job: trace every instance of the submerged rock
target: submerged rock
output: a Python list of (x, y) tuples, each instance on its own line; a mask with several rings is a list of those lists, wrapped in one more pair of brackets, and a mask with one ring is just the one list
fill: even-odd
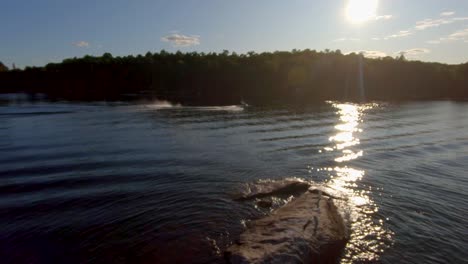
[(301, 194), (305, 192), (310, 188), (310, 184), (306, 182), (295, 180), (284, 180), (280, 181), (270, 181), (260, 182), (252, 184), (248, 184), (246, 187), (247, 192), (240, 197), (235, 200), (241, 201), (257, 199), (261, 199), (266, 197), (288, 195), (297, 195)]
[(265, 217), (251, 222), (238, 241), (227, 249), (225, 253), (226, 260), (230, 263), (334, 263), (340, 255), (348, 237), (347, 228), (331, 197), (318, 190), (312, 190), (306, 192), (294, 200)]

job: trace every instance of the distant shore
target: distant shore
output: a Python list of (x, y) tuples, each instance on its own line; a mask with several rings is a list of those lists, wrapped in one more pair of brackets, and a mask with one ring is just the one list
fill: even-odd
[(339, 50), (320, 52), (310, 50), (296, 51), (290, 52), (257, 53), (237, 54), (226, 51), (222, 53), (168, 53), (164, 51), (135, 56), (115, 57), (108, 53), (98, 57), (86, 56), (82, 58), (67, 59), (60, 63), (51, 63), (43, 67), (28, 67), (23, 70), (5, 70), (0, 73), (0, 93), (12, 93), (23, 92), (31, 95), (44, 94), (51, 99), (58, 99), (88, 101), (107, 100), (131, 100), (156, 98), (186, 105), (229, 105), (245, 103), (251, 104), (306, 103), (328, 100), (357, 101), (378, 100), (393, 101), (450, 99), (451, 100), (466, 100), (468, 96), (468, 64), (452, 65), (414, 61), (408, 61), (402, 56), (395, 58), (389, 57), (373, 59), (365, 58), (360, 54), (343, 55)]

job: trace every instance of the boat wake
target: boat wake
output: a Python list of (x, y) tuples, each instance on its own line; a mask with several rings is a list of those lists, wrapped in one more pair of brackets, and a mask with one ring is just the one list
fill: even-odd
[(158, 110), (161, 109), (167, 109), (180, 108), (183, 106), (180, 104), (175, 104), (168, 101), (162, 100), (157, 100), (151, 103), (143, 105), (147, 108)]
[(148, 108), (154, 110), (168, 110), (175, 109), (179, 110), (198, 111), (210, 111), (231, 112), (240, 112), (244, 110), (246, 106), (247, 105), (238, 105), (216, 106), (184, 106), (180, 104), (173, 103), (169, 101), (163, 100), (157, 100), (150, 103), (143, 104), (145, 108)]
[(189, 107), (185, 107), (185, 109), (193, 110), (197, 111), (220, 111), (237, 112), (242, 111), (244, 110), (244, 106), (240, 105), (229, 105), (227, 106), (207, 106)]

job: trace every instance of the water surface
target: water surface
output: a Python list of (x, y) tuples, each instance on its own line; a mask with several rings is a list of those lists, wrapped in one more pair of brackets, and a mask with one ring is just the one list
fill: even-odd
[(468, 104), (451, 102), (349, 104), (333, 102), (311, 107), (284, 107), (266, 108), (237, 106), (221, 107), (184, 107), (158, 102), (134, 104), (120, 103), (30, 103), (9, 101), (0, 105), (0, 256), (3, 263), (50, 263), (54, 261), (66, 263), (195, 263), (222, 262), (222, 251), (239, 236), (246, 222), (268, 213), (267, 209), (257, 208), (253, 203), (233, 201), (246, 183), (296, 178), (326, 187), (348, 200), (338, 205), (352, 229), (351, 239), (341, 258), (342, 263), (380, 262), (389, 263), (461, 263), (467, 260), (468, 230), (468, 194)]

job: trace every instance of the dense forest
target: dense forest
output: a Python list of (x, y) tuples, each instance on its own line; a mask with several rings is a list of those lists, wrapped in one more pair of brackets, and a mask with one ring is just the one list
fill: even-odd
[(156, 98), (189, 105), (210, 105), (237, 104), (243, 101), (252, 104), (289, 103), (304, 103), (327, 100), (359, 101), (364, 100), (399, 100), (468, 99), (468, 64), (450, 65), (407, 60), (402, 56), (395, 58), (390, 57), (371, 59), (355, 53), (344, 55), (339, 50), (319, 52), (311, 50), (295, 51), (290, 52), (274, 52), (238, 54), (225, 51), (221, 53), (169, 53), (165, 51), (136, 56), (114, 57), (108, 52), (99, 57), (89, 56), (67, 59), (59, 63), (50, 63), (43, 67), (27, 67), (23, 70), (14, 69), (10, 70), (1, 63), (0, 70), (0, 93), (19, 92), (34, 93), (44, 93), (53, 99), (80, 100), (122, 100), (136, 98)]

